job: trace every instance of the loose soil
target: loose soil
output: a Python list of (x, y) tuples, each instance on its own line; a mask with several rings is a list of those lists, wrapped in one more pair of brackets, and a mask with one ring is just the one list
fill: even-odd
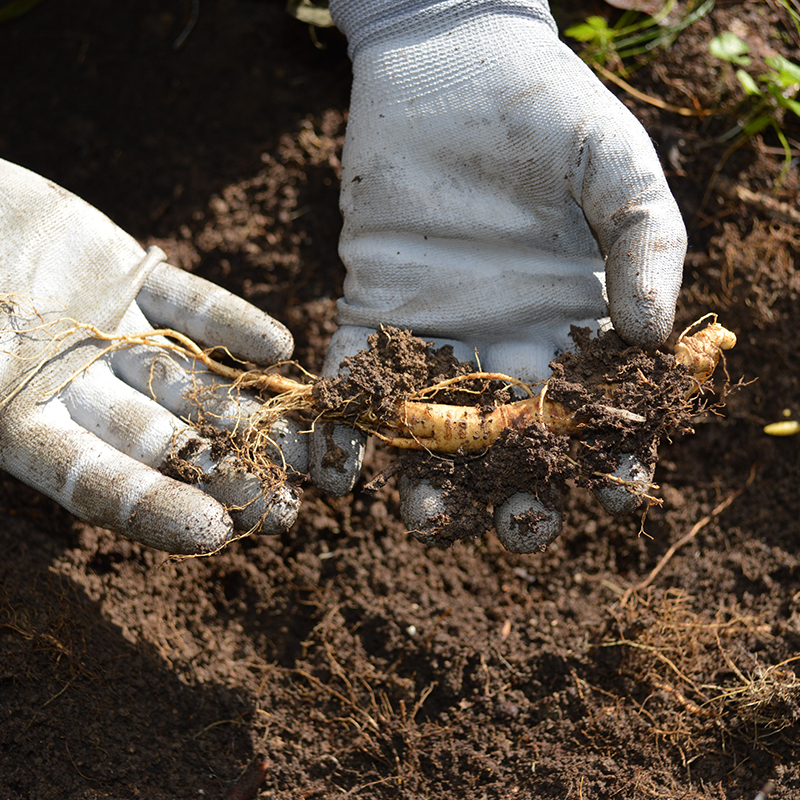
[[(402, 527), (394, 481), (372, 494), (364, 486), (390, 466), (396, 454), (372, 445), (364, 477), (351, 495), (336, 500), (307, 487), (299, 521), (284, 538), (245, 538), (212, 558), (174, 562), (104, 530), (84, 525), (42, 496), (4, 475), (0, 481), (0, 798), (19, 799), (236, 797), (357, 798), (751, 798), (772, 779), (771, 799), (800, 797), (800, 661), (800, 450), (797, 437), (766, 437), (764, 424), (800, 415), (798, 140), (797, 119), (782, 120), (795, 161), (780, 183), (783, 147), (771, 131), (728, 153), (736, 114), (689, 116), (698, 110), (732, 106), (741, 93), (732, 68), (708, 56), (708, 39), (734, 26), (758, 62), (775, 51), (799, 60), (797, 34), (770, 2), (725, 2), (625, 79), (650, 102), (610, 84), (652, 134), (689, 229), (690, 245), (676, 331), (711, 310), (740, 338), (727, 360), (729, 376), (748, 385), (692, 420), (695, 433), (661, 443), (656, 478), (663, 505), (619, 520), (608, 517), (587, 489), (575, 485), (564, 498), (565, 531), (543, 554), (511, 555), (490, 534), (445, 550), (423, 546)], [(159, 244), (177, 264), (246, 297), (288, 325), (297, 339), (296, 359), (317, 373), (331, 333), (344, 270), (337, 258), (337, 181), (351, 75), (344, 44), (336, 30), (309, 31), (284, 13), (282, 0), (50, 2), (0, 29), (0, 155), (43, 174), (92, 202), (145, 244)], [(576, 2), (564, 24), (598, 11), (598, 3)], [(176, 49), (194, 5), (198, 22)]]

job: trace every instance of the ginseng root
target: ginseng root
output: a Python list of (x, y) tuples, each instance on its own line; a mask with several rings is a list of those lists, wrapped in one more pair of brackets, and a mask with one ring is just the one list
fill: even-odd
[[(486, 448), (507, 430), (522, 431), (537, 423), (543, 425), (554, 434), (581, 435), (585, 426), (577, 414), (562, 404), (547, 397), (548, 382), (539, 394), (519, 401), (502, 405), (487, 414), (473, 407), (450, 406), (406, 400), (398, 404), (396, 435), (383, 438), (391, 445), (408, 449), (425, 449), (438, 453), (475, 452)], [(732, 348), (736, 342), (735, 334), (715, 322), (692, 336), (682, 334), (675, 347), (676, 361), (688, 369), (694, 382), (688, 397), (712, 376), (723, 351)], [(638, 421), (635, 414), (608, 406), (608, 411), (632, 422)], [(606, 389), (609, 403), (613, 402), (615, 385), (609, 382)], [(486, 374), (474, 373), (471, 379), (486, 379)]]
[[(583, 436), (589, 423), (579, 411), (551, 397), (549, 380), (540, 387), (530, 387), (507, 375), (474, 371), (461, 374), (397, 399), (383, 398), (378, 410), (373, 399), (364, 409), (353, 403), (320, 409), (322, 419), (342, 419), (396, 447), (445, 454), (481, 452), (510, 430), (520, 432), (539, 424), (555, 435)], [(736, 341), (735, 335), (715, 321), (694, 335), (683, 332), (675, 347), (675, 360), (689, 371), (690, 384), (683, 394), (683, 400), (695, 393), (712, 375), (724, 350), (732, 348)], [(249, 386), (263, 392), (279, 392), (270, 405), (271, 413), (306, 407), (313, 412), (315, 393), (309, 384), (301, 384), (280, 376), (250, 372), (241, 376)], [(447, 389), (470, 386), (472, 394), (482, 394), (474, 385), (482, 383), (521, 387), (529, 396), (524, 399), (500, 404), (490, 409), (476, 405), (454, 405), (424, 400)], [(645, 421), (641, 414), (614, 405), (619, 382), (610, 380), (603, 383), (601, 390), (607, 401), (601, 408), (612, 417), (632, 423)], [(397, 334), (387, 329), (386, 336)]]

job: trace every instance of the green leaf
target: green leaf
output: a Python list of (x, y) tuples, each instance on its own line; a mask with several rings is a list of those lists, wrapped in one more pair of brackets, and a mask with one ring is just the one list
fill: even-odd
[(773, 119), (770, 113), (764, 113), (750, 121), (742, 128), (743, 133), (748, 136), (752, 136), (766, 128), (769, 125), (773, 123)]
[(751, 65), (752, 61), (747, 54), (750, 49), (748, 45), (731, 31), (729, 31), (711, 39), (709, 43), (709, 50), (712, 55), (725, 61), (743, 66)]
[(571, 27), (565, 30), (565, 34), (570, 37), (582, 42), (590, 42), (596, 40), (604, 40), (610, 33), (610, 29), (607, 22), (604, 18), (597, 16), (589, 16), (584, 22)]
[(780, 83), (781, 88), (786, 89), (796, 85), (800, 88), (800, 66), (782, 56), (778, 56), (765, 58), (765, 62), (776, 72), (768, 74), (761, 79), (764, 80)]
[(8, 22), (24, 15), (42, 2), (42, 0), (13, 0), (0, 7), (0, 23)]
[(760, 96), (762, 93), (755, 81), (746, 71), (740, 69), (735, 72), (736, 76), (742, 85), (745, 91), (749, 95)]
[(333, 27), (334, 25), (328, 6), (327, 0), (288, 0), (286, 9), (289, 14), (301, 21), (317, 27)]
[(774, 85), (768, 85), (767, 88), (768, 92), (772, 95), (780, 106), (788, 109), (799, 116), (800, 116), (800, 102), (797, 101), (789, 97), (784, 96), (780, 88)]
[(791, 111), (800, 118), (800, 103), (796, 100), (788, 98), (783, 98), (781, 104)]
[(594, 40), (597, 36), (597, 31), (586, 23), (581, 23), (570, 27), (565, 30), (565, 35), (578, 41), (583, 42), (589, 42)]

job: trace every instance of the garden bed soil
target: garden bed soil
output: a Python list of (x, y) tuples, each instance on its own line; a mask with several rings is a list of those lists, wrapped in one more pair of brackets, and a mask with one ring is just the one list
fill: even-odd
[[(800, 796), (800, 450), (797, 437), (767, 437), (764, 424), (800, 415), (798, 143), (800, 128), (788, 115), (781, 123), (796, 159), (782, 179), (783, 147), (772, 129), (728, 153), (735, 114), (704, 115), (703, 109), (730, 107), (741, 94), (732, 67), (709, 56), (708, 40), (734, 25), (758, 61), (776, 50), (798, 61), (797, 38), (777, 2), (718, 2), (714, 10), (627, 79), (639, 95), (609, 84), (652, 134), (688, 227), (690, 244), (675, 331), (713, 310), (740, 340), (725, 362), (729, 376), (748, 384), (693, 421), (694, 433), (662, 443), (655, 478), (663, 504), (647, 514), (611, 519), (586, 488), (576, 486), (564, 497), (565, 531), (543, 554), (509, 555), (492, 534), (442, 550), (422, 545), (404, 530), (394, 481), (371, 493), (364, 487), (392, 464), (395, 453), (371, 444), (363, 477), (351, 495), (332, 499), (307, 486), (298, 523), (283, 538), (246, 537), (211, 558), (176, 561), (80, 521), (7, 475), (0, 478), (0, 796), (5, 800), (101, 798), (491, 798), (745, 798), (767, 786), (770, 800)], [(145, 244), (161, 245), (174, 263), (242, 295), (288, 325), (296, 337), (296, 358), (317, 373), (332, 331), (344, 273), (336, 254), (338, 177), (351, 73), (343, 41), (335, 30), (311, 31), (285, 14), (282, 1), (230, 0), (120, 3), (49, 0), (0, 29), (0, 156), (29, 167), (85, 198)], [(574, 19), (606, 8), (604, 4), (571, 3)]]

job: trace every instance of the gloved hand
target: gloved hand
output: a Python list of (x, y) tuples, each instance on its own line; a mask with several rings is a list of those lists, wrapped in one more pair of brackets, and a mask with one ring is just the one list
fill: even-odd
[[(553, 355), (570, 345), (567, 334), (572, 323), (596, 329), (609, 321), (628, 344), (657, 348), (671, 331), (686, 245), (685, 229), (650, 140), (640, 124), (560, 40), (544, 0), (330, 0), (333, 19), (348, 38), (354, 76), (343, 162), (341, 205), (345, 219), (339, 249), (348, 272), (338, 311), (340, 326), (330, 345), (324, 372), (335, 373), (342, 359), (365, 345), (369, 332), (384, 323), (408, 329), (438, 345), (449, 343), (460, 360), (473, 360), (476, 348), (483, 370), (502, 372), (531, 383), (547, 378)], [(322, 427), (311, 440), (311, 471), (315, 483), (329, 493), (349, 492), (360, 470), (364, 440), (355, 430)], [(494, 513), (498, 534), (509, 549), (524, 552), (537, 549), (558, 533), (562, 521), (556, 508), (546, 509), (537, 497), (516, 495)], [(411, 528), (424, 528), (426, 520), (441, 511), (441, 500), (430, 486), (402, 486), (404, 519)], [(621, 512), (629, 506), (629, 494), (605, 489), (604, 503)], [(648, 479), (642, 465), (621, 457), (620, 476)], [(539, 523), (535, 530), (521, 529), (517, 519), (531, 506)], [(325, 457), (332, 444), (350, 454), (342, 471), (340, 459)]]
[[(135, 334), (166, 325), (208, 345), (226, 345), (235, 355), (258, 364), (270, 364), (289, 356), (293, 345), (289, 331), (251, 305), (216, 286), (169, 265), (159, 248), (143, 249), (99, 211), (40, 176), (0, 160), (0, 274), (3, 290), (0, 305), (0, 467), (47, 495), (85, 521), (115, 530), (130, 538), (171, 553), (201, 554), (215, 551), (242, 531), (278, 532), (292, 525), (300, 502), (290, 486), (268, 489), (231, 454), (219, 457), (210, 442), (181, 419), (195, 418), (200, 403), (208, 420), (222, 428), (240, 424), (259, 405), (190, 360), (144, 345), (102, 354), (109, 344), (74, 330), (74, 321), (90, 324), (104, 332)], [(304, 472), (308, 459), (295, 428), (286, 423), (277, 433), (288, 461)], [(169, 478), (157, 470), (171, 453), (181, 455), (183, 467), (198, 478), (194, 485)]]

